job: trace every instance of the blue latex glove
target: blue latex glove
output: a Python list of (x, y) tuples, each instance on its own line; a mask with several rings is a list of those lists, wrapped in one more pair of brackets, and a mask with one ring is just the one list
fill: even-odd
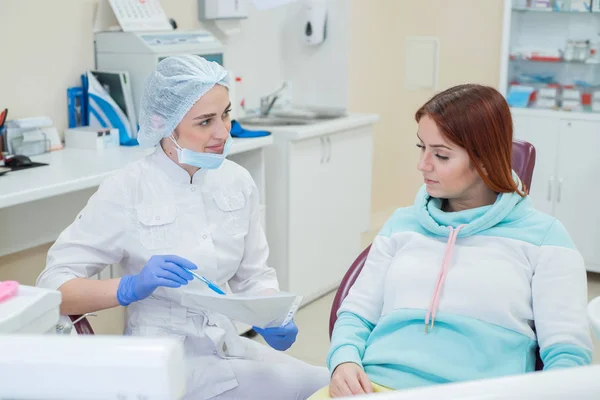
[(262, 336), (269, 345), (274, 349), (280, 351), (284, 351), (290, 348), (295, 341), (298, 333), (298, 329), (294, 322), (293, 321), (282, 327), (266, 328), (264, 329), (253, 327), (254, 331)]
[(122, 277), (117, 292), (117, 298), (120, 305), (126, 306), (133, 302), (141, 300), (148, 297), (159, 287), (166, 287), (177, 288), (183, 285), (187, 285), (189, 281), (193, 280), (193, 275), (187, 270), (194, 270), (198, 267), (188, 260), (174, 255), (167, 255), (163, 256), (152, 256), (139, 274)]

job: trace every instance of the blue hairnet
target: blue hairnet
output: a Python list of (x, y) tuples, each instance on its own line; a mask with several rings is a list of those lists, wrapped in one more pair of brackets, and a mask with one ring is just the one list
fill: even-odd
[(139, 119), (140, 128), (138, 134), (138, 140), (141, 146), (152, 147), (159, 143), (161, 139), (170, 135), (193, 105), (216, 84), (229, 88), (229, 79), (228, 72), (216, 62), (210, 62), (198, 56), (191, 55), (170, 56), (158, 63), (156, 68), (148, 78), (140, 104)]

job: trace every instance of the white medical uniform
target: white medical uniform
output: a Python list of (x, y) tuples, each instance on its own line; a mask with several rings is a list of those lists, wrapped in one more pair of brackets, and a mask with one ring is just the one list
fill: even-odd
[[(106, 179), (73, 223), (60, 236), (48, 253), (47, 266), (38, 279), (38, 286), (56, 289), (69, 280), (77, 277), (88, 278), (98, 273), (108, 265), (120, 263), (126, 275), (139, 273), (151, 256), (173, 254), (186, 258), (198, 266), (198, 272), (224, 287), (227, 282), (233, 292), (254, 293), (279, 288), (274, 270), (266, 266), (268, 247), (261, 224), (258, 190), (249, 173), (234, 162), (227, 160), (216, 170), (198, 170), (191, 179), (187, 172), (167, 157), (160, 145), (155, 152)], [(239, 336), (232, 322), (223, 315), (215, 312), (193, 313), (180, 303), (188, 288), (209, 290), (196, 280), (178, 289), (160, 287), (148, 298), (127, 306), (125, 335), (166, 335), (180, 340), (184, 345), (188, 366), (186, 399), (234, 398), (245, 399), (303, 399), (329, 382), (329, 374), (325, 368), (314, 367)]]

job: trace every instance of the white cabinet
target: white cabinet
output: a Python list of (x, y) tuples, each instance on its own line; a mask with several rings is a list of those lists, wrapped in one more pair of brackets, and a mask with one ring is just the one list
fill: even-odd
[(536, 163), (532, 184), (531, 197), (536, 208), (541, 211), (554, 216), (563, 223), (582, 255), (589, 271), (600, 272), (600, 209), (597, 205), (600, 191), (597, 180), (600, 175), (600, 160), (598, 153), (600, 146), (600, 122), (565, 118), (552, 118), (530, 115), (517, 115), (513, 112), (515, 137), (531, 142), (536, 148)]
[(311, 133), (309, 128), (298, 127), (295, 134), (286, 127), (287, 133), (274, 131), (275, 145), (267, 151), (267, 222), (268, 226), (267, 233), (271, 253), (269, 264), (277, 270), (282, 289), (300, 294), (309, 302), (338, 286), (343, 276), (361, 250), (361, 233), (368, 231), (370, 212), (372, 157), (372, 126), (376, 116), (361, 116), (334, 122), (324, 122), (323, 127)]

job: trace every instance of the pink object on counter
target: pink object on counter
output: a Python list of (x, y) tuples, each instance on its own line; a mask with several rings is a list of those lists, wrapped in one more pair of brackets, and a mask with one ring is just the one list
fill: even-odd
[(16, 296), (18, 292), (19, 284), (17, 281), (3, 281), (5, 282), (0, 282), (0, 302), (4, 301)]

